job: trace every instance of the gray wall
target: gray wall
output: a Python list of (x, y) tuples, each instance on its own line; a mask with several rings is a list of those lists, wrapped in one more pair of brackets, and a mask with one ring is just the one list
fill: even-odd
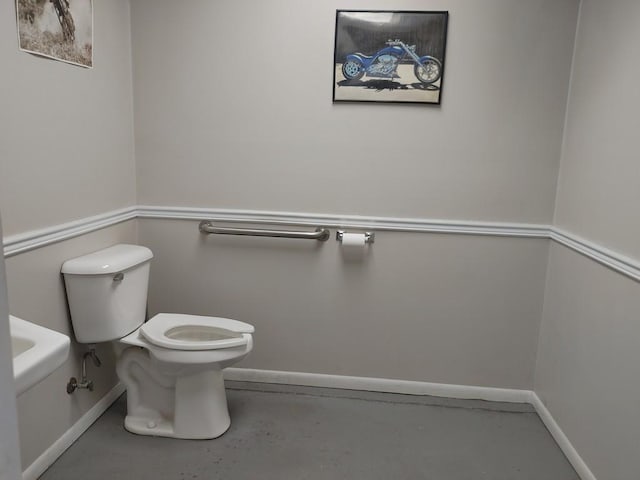
[(535, 390), (582, 457), (598, 479), (623, 480), (636, 479), (640, 468), (638, 449), (640, 442), (640, 417), (638, 413), (640, 402), (640, 386), (637, 380), (640, 372), (640, 353), (638, 347), (640, 328), (638, 317), (640, 310), (640, 285), (574, 252), (554, 244), (551, 248), (543, 318), (536, 371)]
[[(640, 16), (640, 3), (628, 0), (599, 1), (595, 0), (583, 0), (581, 10), (580, 24), (573, 71), (562, 162), (559, 179), (558, 197), (555, 219), (557, 225), (634, 258), (640, 258), (640, 223), (638, 219), (638, 206), (640, 202), (640, 168), (638, 160), (637, 118), (640, 96), (636, 80), (640, 72), (639, 64), (628, 60), (635, 55), (640, 37), (637, 20)], [(593, 58), (597, 59), (603, 74), (598, 78), (593, 77)]]
[[(19, 457), (18, 424), (17, 426), (15, 391), (13, 387), (13, 377), (11, 349), (11, 343), (9, 331), (8, 317), (9, 311), (7, 299), (4, 258), (0, 256), (0, 433), (0, 480), (16, 480), (20, 477), (21, 468)], [(2, 239), (2, 226), (0, 221), (0, 239)], [(1, 247), (3, 242), (0, 240)]]
[(331, 240), (321, 245), (293, 240), (227, 237), (202, 238), (194, 221), (141, 220), (139, 228), (139, 241), (154, 250), (149, 299), (151, 314), (163, 311), (225, 316), (252, 323), (256, 328), (254, 352), (239, 366), (266, 369), (405, 379), (447, 383), (531, 389), (543, 290), (547, 251), (547, 240), (378, 232), (374, 246), (361, 262), (343, 258), (338, 242)]
[(14, 2), (0, 2), (0, 54), (4, 72), (0, 94), (0, 203), (3, 209), (4, 235), (11, 235), (100, 213), (136, 203), (132, 103), (129, 6), (127, 0), (94, 1), (94, 43), (95, 69), (89, 70), (37, 57), (18, 50)]
[[(555, 244), (551, 249), (536, 374), (535, 389), (557, 421), (597, 477), (601, 479), (624, 480), (637, 478), (640, 467), (638, 452), (640, 425), (640, 387), (638, 383), (640, 359), (639, 341), (640, 284)], [(640, 38), (637, 21), (640, 16), (640, 3), (623, 0), (607, 1), (583, 0), (582, 4), (559, 185), (556, 218), (557, 225), (615, 251), (640, 259), (640, 227), (637, 220), (640, 201), (640, 170), (637, 151), (637, 113), (640, 109), (640, 97), (635, 80), (640, 73), (637, 63), (632, 61)], [(604, 74), (593, 76), (594, 58)]]
[[(577, 1), (404, 2), (393, 4), (396, 9), (449, 9), (451, 14), (443, 107), (331, 104), (333, 34), (336, 8), (389, 8), (386, 2), (282, 2), (192, 1), (187, 8), (172, 1), (138, 0), (132, 2), (132, 28), (138, 197), (141, 204), (443, 218), (547, 223), (551, 221), (577, 9)], [(357, 265), (343, 262), (334, 240), (319, 248), (282, 241), (227, 239), (202, 242), (193, 222), (142, 220), (139, 241), (155, 251), (150, 296), (151, 312), (165, 310), (230, 316), (257, 324), (256, 352), (242, 365), (254, 367), (531, 389), (547, 255), (547, 241), (396, 233), (380, 234), (370, 256)]]
[[(0, 2), (0, 55), (4, 70), (0, 95), (0, 201), (6, 235), (18, 234), (132, 205), (136, 202), (133, 127), (129, 2), (125, 0), (94, 1), (95, 33), (94, 39), (95, 69), (89, 70), (33, 56), (17, 50), (14, 2)], [(71, 335), (70, 325), (59, 270), (65, 259), (123, 241), (136, 242), (136, 222), (118, 226), (7, 259), (9, 306), (12, 314)], [(68, 362), (51, 376), (18, 398), (19, 420), (23, 468), (27, 467), (70, 427), (116, 383), (112, 354), (102, 350), (105, 362), (104, 369), (95, 375), (96, 391), (67, 396), (64, 385), (70, 376), (79, 374), (78, 356), (84, 350), (74, 343)]]
[(331, 105), (334, 22), (336, 8), (389, 9), (389, 1), (300, 1), (194, 0), (187, 4), (166, 0), (136, 0), (132, 2), (136, 152), (139, 203), (146, 204), (413, 217), (550, 223), (552, 215), (578, 0), (394, 1), (393, 9), (450, 10), (450, 23), (442, 107), (352, 104)]

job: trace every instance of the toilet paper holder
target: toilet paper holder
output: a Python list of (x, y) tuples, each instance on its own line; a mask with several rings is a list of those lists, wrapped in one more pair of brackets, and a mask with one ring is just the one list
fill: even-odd
[[(373, 244), (375, 241), (375, 232), (364, 232), (365, 241), (364, 239), (365, 244)], [(339, 229), (336, 233), (336, 241), (340, 241), (340, 243), (343, 239), (343, 235), (347, 232), (340, 230)]]

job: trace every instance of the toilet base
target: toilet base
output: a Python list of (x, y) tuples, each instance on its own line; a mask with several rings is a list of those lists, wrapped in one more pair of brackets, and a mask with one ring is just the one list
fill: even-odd
[(130, 348), (123, 351), (118, 363), (118, 374), (127, 388), (127, 415), (124, 423), (126, 430), (136, 434), (187, 439), (210, 439), (217, 438), (228, 430), (230, 422), (222, 371), (218, 369), (202, 371), (189, 375), (174, 376), (160, 373), (145, 350), (137, 348)]

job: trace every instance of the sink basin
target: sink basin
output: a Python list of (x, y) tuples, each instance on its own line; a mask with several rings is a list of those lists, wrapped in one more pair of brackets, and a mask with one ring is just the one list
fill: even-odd
[(45, 378), (65, 362), (69, 353), (70, 340), (68, 336), (10, 315), (9, 317), (13, 358), (14, 381), (17, 396)]

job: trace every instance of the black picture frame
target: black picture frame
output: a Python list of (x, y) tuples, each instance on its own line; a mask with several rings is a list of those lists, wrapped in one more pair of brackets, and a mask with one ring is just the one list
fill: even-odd
[(449, 15), (446, 11), (351, 10), (336, 10), (336, 17), (333, 74), (333, 103), (346, 102), (410, 103), (440, 105), (444, 79), (447, 32)]

